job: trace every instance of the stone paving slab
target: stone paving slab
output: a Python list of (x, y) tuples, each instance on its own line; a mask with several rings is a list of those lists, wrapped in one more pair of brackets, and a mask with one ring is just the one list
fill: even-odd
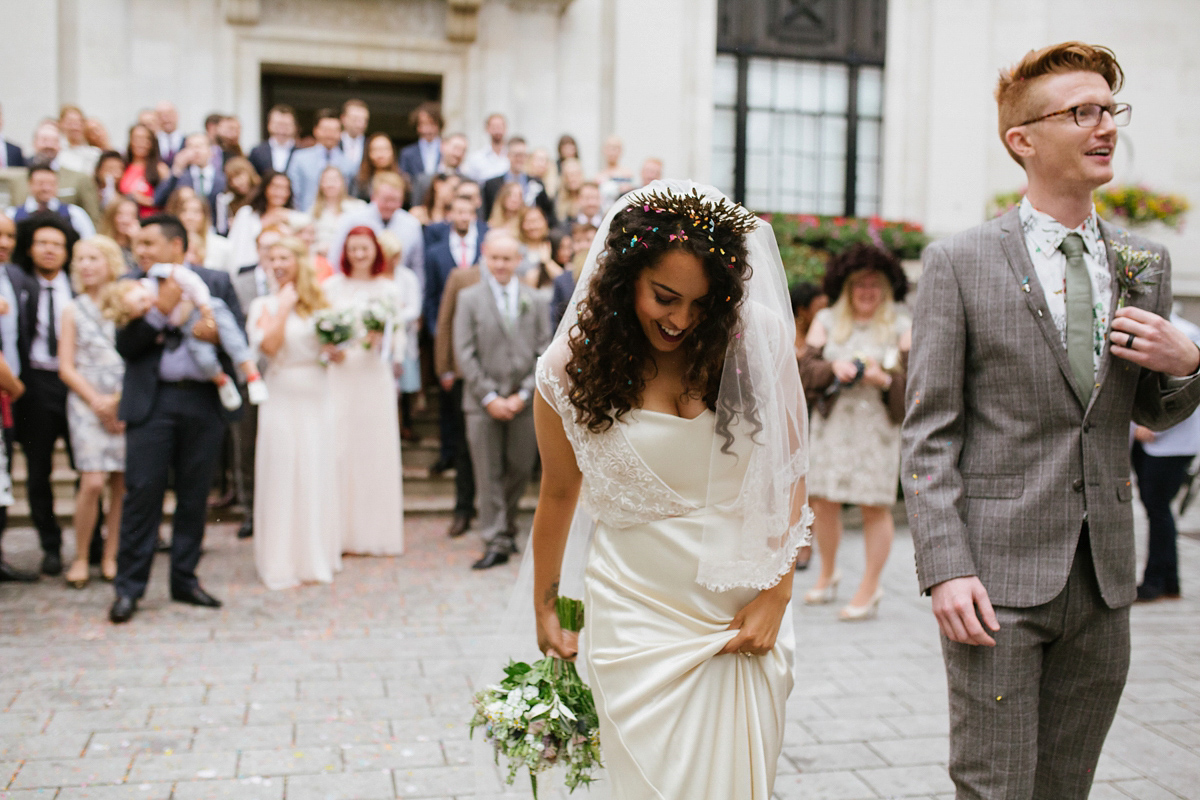
[[(0, 585), (0, 798), (186, 800), (233, 798), (273, 800), (405, 798), (469, 800), (528, 798), (525, 785), (475, 794), (474, 752), (467, 740), (468, 701), (487, 651), (489, 626), (503, 610), (518, 568), (515, 562), (481, 574), (468, 569), (480, 549), (477, 540), (443, 538), (445, 519), (426, 517), (407, 521), (408, 554), (399, 558), (350, 558), (334, 584), (271, 593), (256, 581), (251, 543), (235, 539), (233, 526), (210, 525), (200, 572), (206, 588), (226, 602), (219, 611), (181, 606), (166, 599), (167, 560), (157, 556), (148, 596), (131, 624), (116, 628), (105, 621), (112, 587), (96, 581), (80, 592), (48, 578), (33, 586)], [(947, 800), (954, 794), (945, 769), (948, 745), (946, 688), (937, 633), (926, 598), (917, 597), (910, 540), (901, 529), (884, 580), (886, 595), (878, 620), (852, 625), (836, 621), (837, 605), (795, 608), (798, 660), (775, 796), (780, 800), (879, 800), (898, 797)], [(1134, 607), (1134, 655), (1128, 686), (1097, 772), (1093, 800), (1200, 798), (1200, 592), (1200, 537), (1179, 540), (1186, 599)], [(17, 528), (4, 536), (5, 558), (26, 569), (38, 564), (36, 535)], [(849, 530), (842, 551), (844, 602), (862, 568), (862, 536)], [(1184, 533), (1200, 531), (1200, 507), (1180, 524)], [(813, 573), (798, 575), (797, 597), (812, 583)], [(559, 800), (567, 795), (549, 786), (544, 797)], [(1139, 544), (1144, 543), (1144, 521), (1138, 518)]]

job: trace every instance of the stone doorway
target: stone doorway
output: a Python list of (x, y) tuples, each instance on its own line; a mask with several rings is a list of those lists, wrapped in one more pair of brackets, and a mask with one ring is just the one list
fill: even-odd
[(409, 121), (409, 115), (421, 102), (442, 99), (442, 78), (438, 75), (405, 75), (361, 72), (349, 73), (343, 70), (317, 69), (306, 67), (270, 66), (264, 64), (261, 70), (260, 101), (261, 138), (266, 138), (266, 115), (271, 106), (281, 103), (292, 106), (296, 110), (300, 136), (307, 137), (310, 133), (316, 111), (323, 108), (339, 110), (346, 99), (355, 98), (363, 100), (370, 109), (369, 133), (381, 131), (389, 135), (397, 149), (416, 141), (417, 133)]

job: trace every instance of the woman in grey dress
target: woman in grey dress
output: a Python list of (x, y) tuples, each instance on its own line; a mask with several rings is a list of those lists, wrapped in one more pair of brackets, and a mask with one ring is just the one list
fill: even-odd
[(100, 499), (107, 485), (111, 495), (101, 569), (105, 581), (115, 577), (121, 513), (124, 492), (125, 448), (124, 424), (116, 417), (125, 364), (115, 348), (114, 324), (102, 316), (98, 308), (102, 292), (126, 271), (120, 247), (109, 237), (97, 236), (76, 243), (71, 271), (77, 297), (62, 313), (62, 335), (59, 343), (60, 375), (70, 390), (67, 405), (69, 431), (76, 467), (82, 475), (75, 505), (74, 525), (77, 543), (74, 561), (66, 574), (67, 583), (77, 589), (86, 586), (89, 576), (88, 555)]

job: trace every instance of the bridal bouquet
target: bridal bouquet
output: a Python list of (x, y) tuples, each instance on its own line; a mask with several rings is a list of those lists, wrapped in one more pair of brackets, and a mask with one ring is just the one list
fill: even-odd
[(339, 348), (355, 337), (357, 319), (353, 311), (346, 309), (327, 308), (318, 311), (313, 315), (316, 334), (319, 342), (322, 346), (331, 345)]
[[(506, 782), (511, 786), (520, 767), (528, 768), (535, 800), (537, 796), (537, 774), (559, 764), (566, 764), (565, 784), (571, 791), (594, 780), (594, 772), (601, 767), (597, 712), (591, 690), (580, 678), (573, 663), (548, 656), (534, 663), (510, 662), (501, 681), (478, 692), (472, 701), (476, 712), (470, 723), (472, 737), (475, 727), (484, 727), (486, 739), (493, 744), (497, 765), (502, 754), (508, 761)], [(584, 624), (583, 601), (560, 597), (555, 604), (562, 630), (578, 632)]]

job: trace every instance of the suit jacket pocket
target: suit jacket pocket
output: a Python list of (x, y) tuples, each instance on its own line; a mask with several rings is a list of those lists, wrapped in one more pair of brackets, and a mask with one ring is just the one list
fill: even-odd
[(980, 474), (970, 475), (963, 475), (964, 492), (967, 497), (976, 498), (993, 498), (1014, 499), (1022, 496), (1024, 487), (1024, 477), (1020, 475), (990, 474)]
[(1132, 487), (1130, 481), (1125, 481), (1127, 482), (1118, 483), (1116, 490), (1118, 500), (1122, 502), (1130, 502), (1132, 498)]

